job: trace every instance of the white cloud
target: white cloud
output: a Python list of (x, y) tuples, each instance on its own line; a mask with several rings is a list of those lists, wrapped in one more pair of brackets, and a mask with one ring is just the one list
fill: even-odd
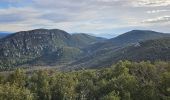
[[(11, 6), (6, 8), (0, 7), (0, 31), (16, 31), (32, 29), (37, 28), (59, 28), (71, 32), (89, 32), (87, 33), (97, 32), (102, 33), (100, 32), (106, 33), (111, 32), (107, 30), (113, 31), (119, 29), (132, 29), (136, 27), (141, 27), (141, 29), (146, 25), (149, 29), (154, 29), (156, 23), (162, 24), (169, 23), (169, 19), (170, 11), (168, 5), (170, 5), (170, 0), (31, 0), (29, 4), (25, 3), (21, 3), (26, 0), (3, 0), (3, 2), (11, 2), (13, 3), (18, 2), (23, 6)], [(169, 28), (169, 24), (165, 27)], [(142, 20), (142, 25), (141, 23)]]
[(166, 6), (170, 5), (170, 0), (129, 0), (132, 2), (130, 3), (134, 5), (132, 6), (139, 7), (153, 7)]
[(14, 22), (19, 22), (23, 20), (28, 20), (26, 19), (34, 18), (42, 15), (40, 14), (42, 13), (38, 13), (40, 12), (34, 9), (25, 7), (26, 8), (21, 8), (9, 7), (11, 8), (6, 8), (0, 9), (0, 20), (1, 18), (0, 23), (3, 22), (1, 21), (9, 23)]
[(164, 16), (160, 17), (149, 19), (142, 21), (142, 23), (165, 23), (166, 21), (166, 23), (170, 22), (170, 16)]
[(164, 9), (160, 9), (162, 10), (151, 10), (146, 12), (149, 14), (151, 14), (164, 12), (170, 12), (170, 10)]

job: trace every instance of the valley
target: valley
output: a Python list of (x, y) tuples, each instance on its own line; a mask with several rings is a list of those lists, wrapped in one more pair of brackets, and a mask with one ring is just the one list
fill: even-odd
[(71, 70), (84, 69), (95, 68), (108, 67), (113, 64), (120, 60), (141, 61), (148, 61), (146, 60), (153, 61), (168, 61), (170, 56), (170, 35), (168, 34), (158, 32), (143, 30), (133, 30), (123, 34), (114, 38), (108, 39), (100, 37), (91, 36), (87, 34), (83, 33), (77, 34), (70, 34), (62, 30), (56, 29), (50, 29), (52, 30), (44, 29), (35, 29), (37, 30), (23, 31), (12, 34), (0, 39), (0, 66), (1, 70), (11, 70), (17, 68), (29, 68), (33, 69), (37, 66), (42, 66), (46, 67), (47, 66), (61, 70)]

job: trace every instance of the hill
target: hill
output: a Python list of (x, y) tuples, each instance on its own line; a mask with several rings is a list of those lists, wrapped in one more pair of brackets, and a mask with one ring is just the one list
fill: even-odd
[[(107, 40), (106, 38), (97, 37), (93, 36), (83, 33), (75, 33), (77, 34), (72, 34), (73, 39), (77, 42), (75, 43), (79, 43), (81, 46), (82, 44), (84, 48), (85, 46), (86, 44), (86, 46), (90, 44), (94, 44), (99, 42)], [(80, 42), (80, 41), (81, 41), (82, 42)]]
[(100, 40), (92, 36), (86, 35), (72, 35), (62, 30), (56, 29), (49, 30), (45, 29), (37, 29), (35, 30), (18, 32), (8, 36), (0, 40), (0, 65), (8, 67), (9, 66), (16, 66), (24, 64), (37, 64), (37, 62), (48, 62), (47, 65), (50, 63), (51, 64), (59, 62), (59, 61), (63, 63), (62, 59), (67, 60), (63, 62), (65, 62), (72, 60), (74, 60), (77, 56), (78, 55), (82, 53), (82, 52), (81, 48), (88, 45), (98, 41)]
[(120, 35), (115, 38), (108, 40), (114, 43), (116, 45), (124, 45), (129, 44), (133, 43), (132, 44), (136, 43), (140, 41), (144, 41), (154, 39), (158, 39), (158, 38), (170, 36), (169, 34), (162, 33), (153, 31), (145, 30), (134, 30), (130, 31), (121, 35)]
[(164, 37), (166, 38), (163, 38), (151, 40), (142, 41), (132, 45), (124, 47), (124, 48), (115, 49), (111, 49), (101, 50), (85, 57), (77, 61), (72, 63), (73, 64), (68, 65), (69, 67), (70, 68), (66, 67), (65, 66), (64, 70), (69, 69), (77, 69), (92, 68), (107, 67), (116, 62), (120, 60), (140, 61), (148, 61), (146, 60), (153, 61), (161, 60), (164, 61), (169, 61), (170, 59), (170, 38), (168, 37)]
[(88, 46), (90, 47), (85, 48), (85, 50), (91, 53), (92, 52), (97, 52), (104, 49), (115, 49), (125, 47), (125, 46), (134, 44), (139, 42), (142, 41), (150, 40), (155, 39), (166, 37), (170, 37), (170, 34), (167, 34), (153, 31), (145, 30), (134, 30), (130, 31), (116, 37), (103, 42), (96, 43), (92, 45)]
[(52, 30), (44, 29), (37, 29), (35, 30), (18, 32), (7, 36), (7, 37), (0, 39), (0, 65), (1, 69), (8, 68), (25, 65), (32, 66), (64, 66), (60, 68), (65, 70), (72, 69), (91, 68), (106, 67), (111, 65), (111, 64), (116, 62), (120, 60), (129, 60), (136, 61), (149, 60), (153, 61), (158, 60), (170, 60), (169, 49), (169, 44), (170, 35), (162, 33), (151, 31), (134, 30), (123, 34), (117, 37), (108, 40), (103, 38), (88, 35), (83, 33), (77, 34), (70, 34), (62, 30), (56, 29), (50, 29)]

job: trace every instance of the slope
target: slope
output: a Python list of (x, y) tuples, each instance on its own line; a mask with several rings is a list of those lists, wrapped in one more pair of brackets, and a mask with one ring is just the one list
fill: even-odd
[[(37, 62), (40, 62), (47, 63), (48, 66), (49, 62), (51, 64), (56, 63), (60, 61), (61, 62), (64, 60), (66, 60), (66, 62), (72, 60), (74, 60), (78, 55), (82, 53), (82, 52), (81, 48), (96, 41), (97, 42), (96, 40), (91, 40), (94, 39), (96, 38), (90, 38), (89, 34), (88, 36), (84, 35), (83, 35), (80, 40), (78, 37), (76, 38), (68, 33), (62, 30), (56, 29), (49, 30), (45, 29), (37, 29), (35, 30), (18, 32), (14, 34), (8, 36), (0, 40), (0, 65), (1, 67), (18, 66), (24, 64), (29, 64), (31, 61), (31, 64), (38, 64), (43, 65)], [(87, 38), (86, 41), (82, 39), (83, 36)], [(89, 39), (88, 40), (87, 36), (89, 37)]]
[[(109, 66), (113, 63), (114, 63), (120, 60), (128, 60), (137, 61), (148, 60), (152, 61), (159, 60), (170, 60), (170, 39), (169, 35), (165, 34), (165, 36), (160, 36), (159, 39), (155, 39), (153, 38), (150, 40), (141, 41), (137, 42), (139, 40), (135, 40), (135, 42), (131, 42), (130, 41), (131, 45), (122, 46), (122, 47), (113, 48), (109, 47), (110, 48), (104, 48), (94, 52), (93, 53), (86, 56), (85, 56), (69, 65), (69, 69), (74, 69), (89, 68), (93, 68)], [(125, 40), (124, 44), (126, 42)], [(66, 68), (68, 68), (67, 66)]]
[(114, 49), (118, 48), (122, 47), (121, 48), (126, 46), (134, 44), (138, 42), (147, 40), (156, 39), (164, 37), (170, 37), (170, 34), (167, 34), (153, 31), (145, 30), (133, 30), (131, 31), (130, 31), (116, 37), (103, 42), (96, 43), (87, 47), (86, 49), (85, 47), (85, 50), (91, 53), (92, 51), (92, 53), (97, 52), (104, 49)]

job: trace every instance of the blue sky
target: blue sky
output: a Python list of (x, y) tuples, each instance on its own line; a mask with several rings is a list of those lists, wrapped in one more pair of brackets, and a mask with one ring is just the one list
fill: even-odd
[(17, 32), (17, 31), (30, 30), (39, 28), (56, 29), (61, 29), (66, 31), (70, 33), (75, 33), (79, 32), (84, 33), (92, 33), (98, 36), (115, 36), (120, 34), (134, 29), (147, 30), (151, 30), (163, 32), (170, 33), (170, 0), (0, 0), (0, 31)]

